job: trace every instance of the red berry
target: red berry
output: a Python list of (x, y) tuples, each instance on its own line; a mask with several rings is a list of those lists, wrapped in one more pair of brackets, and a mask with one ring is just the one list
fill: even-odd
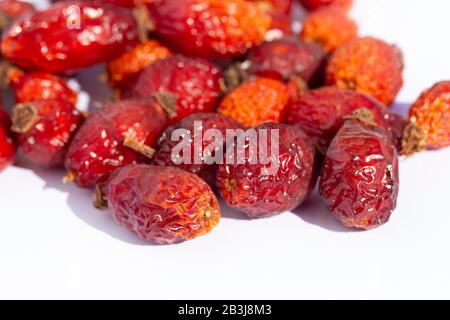
[(15, 22), (16, 20), (31, 14), (35, 12), (35, 8), (31, 3), (23, 1), (13, 0), (2, 0), (0, 3), (0, 30)]
[(344, 11), (348, 11), (352, 8), (353, 0), (300, 0), (301, 3), (306, 9), (310, 10), (314, 10), (319, 9), (325, 7), (331, 7), (343, 10)]
[(206, 183), (194, 174), (172, 167), (159, 167), (144, 165), (129, 165), (114, 172), (109, 181), (107, 198), (115, 219), (119, 224), (136, 233), (141, 238), (161, 244), (171, 244), (189, 240), (208, 233), (219, 223), (221, 213), (217, 198)]
[[(160, 147), (153, 160), (152, 164), (159, 166), (176, 166), (182, 169), (196, 174), (206, 181), (210, 186), (214, 187), (216, 178), (217, 164), (207, 164), (208, 158), (212, 159), (221, 154), (214, 150), (205, 157), (205, 151), (213, 141), (204, 136), (206, 130), (213, 129), (218, 130), (222, 135), (225, 140), (226, 136), (226, 129), (240, 129), (244, 127), (241, 124), (230, 118), (214, 113), (199, 113), (186, 117), (175, 125), (167, 129), (160, 139)], [(196, 121), (201, 127), (197, 132), (202, 138), (202, 142), (200, 149), (202, 163), (195, 163), (194, 155), (200, 150), (196, 150), (194, 140), (189, 141), (191, 155), (189, 163), (183, 163), (177, 166), (174, 162), (180, 161), (179, 157), (185, 154), (178, 155), (178, 158), (172, 158), (172, 150), (184, 139), (189, 139), (189, 136), (172, 141), (172, 133), (178, 129), (186, 129), (190, 134), (190, 138), (194, 138)], [(218, 148), (225, 148), (222, 143)]]
[(311, 84), (315, 84), (321, 77), (320, 73), (325, 60), (325, 52), (320, 46), (312, 43), (307, 43), (291, 38), (283, 39), (267, 43), (253, 49), (249, 52), (248, 59), (250, 65), (247, 71), (249, 74), (254, 75), (273, 78), (279, 80), (286, 80), (293, 76), (299, 77)]
[(217, 187), (228, 205), (244, 212), (252, 218), (258, 218), (272, 216), (296, 208), (303, 202), (310, 192), (315, 182), (314, 169), (314, 148), (305, 134), (299, 129), (295, 127), (281, 124), (268, 123), (258, 127), (257, 132), (263, 129), (268, 129), (267, 136), (270, 138), (261, 140), (257, 149), (258, 153), (267, 151), (270, 155), (271, 146), (278, 141), (272, 141), (270, 130), (279, 130), (279, 158), (270, 157), (272, 161), (276, 161), (279, 167), (275, 174), (268, 172), (266, 176), (262, 173), (268, 170), (271, 164), (265, 165), (260, 162), (256, 164), (251, 162), (251, 154), (249, 150), (249, 141), (246, 142), (244, 164), (238, 164), (236, 155), (233, 164), (226, 163), (219, 166), (217, 177)]
[(344, 117), (349, 115), (360, 108), (365, 108), (372, 111), (375, 123), (386, 130), (389, 136), (400, 151), (403, 131), (408, 123), (403, 118), (384, 106), (374, 99), (364, 94), (359, 93), (334, 87), (323, 87), (309, 92), (292, 103), (287, 112), (289, 124), (296, 125), (303, 129), (308, 135), (316, 141), (322, 150), (326, 150), (331, 141), (344, 122)]
[(157, 0), (150, 7), (152, 19), (155, 26), (155, 31), (160, 37), (183, 53), (206, 58), (230, 58), (242, 55), (250, 48), (259, 44), (263, 41), (266, 33), (269, 29), (271, 24), (271, 18), (255, 4), (242, 0)]
[(366, 229), (375, 228), (387, 222), (396, 205), (399, 186), (398, 165), (398, 158), (396, 149), (384, 131), (359, 120), (352, 119), (346, 121), (332, 142), (326, 156), (320, 178), (320, 193), (334, 216), (345, 226)]
[(142, 72), (136, 83), (124, 96), (131, 98), (140, 98), (154, 96), (164, 105), (165, 109), (169, 111), (170, 124), (174, 124), (183, 118), (193, 113), (214, 111), (223, 88), (223, 82), (221, 70), (213, 64), (203, 59), (185, 57), (180, 55), (171, 57), (155, 62)]
[(76, 105), (77, 99), (77, 93), (70, 88), (65, 80), (57, 76), (44, 72), (34, 72), (24, 73), (16, 68), (9, 73), (9, 77), (10, 85), (15, 94), (16, 99), (16, 103), (24, 103), (39, 100), (63, 100)]
[(0, 171), (2, 171), (14, 161), (16, 150), (15, 144), (8, 134), (8, 130), (1, 126), (0, 127)]
[(31, 161), (40, 165), (47, 166), (58, 166), (62, 165), (70, 142), (75, 132), (83, 122), (84, 118), (75, 108), (73, 104), (69, 102), (61, 100), (40, 100), (16, 105), (13, 110), (13, 123), (12, 130), (18, 133), (18, 142), (25, 156)]
[(138, 34), (136, 24), (130, 11), (106, 4), (102, 5), (93, 4), (75, 0), (58, 3), (43, 11), (38, 12), (13, 25), (2, 41), (2, 53), (7, 59), (21, 67), (28, 69), (37, 69), (49, 72), (59, 73), (73, 71), (116, 58), (138, 43)]
[(104, 106), (90, 116), (76, 134), (69, 148), (66, 158), (65, 165), (69, 173), (68, 177), (74, 178), (77, 184), (82, 187), (93, 188), (100, 182), (104, 181), (113, 170), (128, 164), (136, 162), (142, 162), (146, 160), (145, 156), (152, 157), (152, 148), (166, 126), (167, 117), (163, 109), (152, 99), (143, 99), (141, 100), (125, 100)]

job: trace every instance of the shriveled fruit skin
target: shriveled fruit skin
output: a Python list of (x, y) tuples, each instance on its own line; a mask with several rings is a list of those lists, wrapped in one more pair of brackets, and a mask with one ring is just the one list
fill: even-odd
[(307, 9), (310, 10), (314, 10), (319, 9), (325, 7), (331, 7), (336, 8), (342, 10), (346, 12), (350, 10), (353, 4), (353, 0), (300, 0), (301, 4)]
[(19, 70), (14, 70), (10, 73), (9, 78), (10, 86), (14, 92), (16, 100), (16, 103), (23, 103), (41, 100), (63, 100), (76, 105), (77, 99), (77, 93), (69, 87), (65, 79), (62, 78), (49, 73), (36, 71), (25, 73)]
[(74, 178), (79, 187), (93, 188), (100, 182), (104, 181), (113, 170), (131, 163), (149, 161), (145, 156), (127, 145), (127, 141), (131, 139), (135, 142), (147, 147), (153, 147), (166, 126), (167, 116), (158, 103), (153, 99), (143, 99), (139, 100), (125, 100), (107, 105), (92, 114), (78, 131), (73, 140), (68, 151), (65, 162), (65, 167)]
[[(279, 157), (273, 160), (277, 161), (279, 167), (275, 174), (268, 172), (270, 165), (251, 163), (250, 152), (246, 151), (244, 164), (236, 162), (220, 164), (217, 175), (217, 183), (218, 189), (228, 205), (245, 213), (252, 218), (270, 217), (295, 208), (302, 204), (314, 186), (316, 179), (314, 167), (315, 153), (314, 148), (309, 139), (299, 128), (282, 124), (267, 123), (260, 126), (256, 129), (279, 130)], [(258, 146), (258, 153), (264, 148), (270, 149), (273, 143), (270, 132), (267, 138)], [(265, 171), (270, 174), (266, 175), (261, 174)], [(247, 141), (246, 150), (249, 145)]]
[(8, 130), (2, 126), (0, 126), (0, 172), (2, 171), (14, 161), (16, 152), (16, 147), (14, 142), (10, 137), (8, 133)]
[(379, 226), (387, 222), (396, 207), (399, 185), (398, 158), (396, 149), (384, 131), (357, 120), (347, 120), (333, 140), (325, 158), (320, 178), (320, 193), (334, 216), (345, 226), (363, 229), (371, 229)]
[[(18, 144), (22, 150), (26, 158), (32, 162), (47, 167), (62, 166), (70, 142), (77, 129), (82, 125), (84, 118), (71, 102), (60, 100), (39, 100), (23, 104), (19, 104), (14, 107), (12, 116), (13, 122), (12, 130), (18, 133)], [(22, 124), (24, 110), (30, 111), (29, 107), (33, 109), (34, 116), (28, 120), (26, 124)]]
[(403, 132), (407, 124), (407, 120), (395, 113), (381, 104), (370, 96), (350, 90), (342, 89), (335, 87), (323, 87), (309, 92), (298, 99), (291, 104), (287, 111), (289, 124), (298, 126), (302, 129), (317, 143), (321, 150), (326, 150), (331, 141), (344, 122), (344, 117), (349, 115), (360, 108), (365, 108), (372, 111), (375, 123), (385, 130), (393, 143), (400, 151)]
[(206, 183), (196, 175), (174, 167), (160, 167), (144, 165), (130, 165), (115, 171), (112, 175), (108, 185), (108, 202), (117, 223), (136, 233), (140, 238), (160, 244), (174, 244), (207, 234), (219, 223), (221, 213), (217, 198)]
[(172, 51), (156, 40), (148, 40), (147, 42), (139, 44), (138, 45), (115, 60), (111, 61), (108, 65), (108, 71), (110, 83), (114, 88), (125, 89), (135, 81), (141, 71), (155, 62), (168, 57), (172, 55)]
[(248, 49), (261, 43), (270, 27), (272, 19), (266, 13), (253, 3), (242, 0), (158, 0), (149, 6), (156, 33), (168, 43), (172, 45), (179, 51), (186, 54), (212, 59), (221, 59), (237, 57), (245, 53)]
[[(212, 129), (218, 130), (223, 135), (223, 141), (225, 141), (227, 129), (243, 129), (243, 126), (238, 122), (232, 119), (222, 115), (214, 113), (197, 113), (185, 118), (173, 126), (169, 127), (160, 138), (159, 143), (160, 147), (151, 164), (159, 166), (176, 166), (179, 168), (196, 174), (208, 183), (211, 187), (215, 187), (217, 167), (216, 163), (210, 164), (206, 163), (208, 159), (214, 159), (217, 151), (215, 150), (205, 155), (205, 149), (213, 142), (204, 136), (206, 131)], [(174, 163), (180, 160), (180, 155), (175, 155), (175, 159), (172, 156), (173, 149), (183, 140), (181, 139), (172, 142), (172, 133), (178, 129), (184, 129), (189, 131), (192, 139), (196, 133), (203, 138), (200, 148), (202, 163), (195, 163), (194, 156), (197, 150), (193, 139), (189, 142), (191, 152), (190, 163), (183, 163), (178, 165)], [(195, 123), (198, 122), (201, 126), (198, 131), (195, 131)], [(225, 146), (222, 142), (217, 148), (224, 150)]]
[(223, 81), (221, 70), (215, 65), (203, 59), (186, 57), (181, 55), (177, 55), (155, 62), (142, 72), (138, 78), (135, 85), (124, 94), (128, 98), (140, 98), (152, 96), (156, 96), (160, 102), (161, 96), (170, 97), (175, 101), (174, 106), (166, 106), (167, 109), (174, 109), (172, 114), (169, 111), (169, 124), (173, 124), (193, 113), (214, 111), (222, 92)]
[(445, 147), (450, 146), (450, 81), (443, 81), (437, 83), (423, 93), (413, 105), (410, 109), (409, 117), (411, 122), (421, 129), (425, 135), (425, 146), (429, 149), (439, 149)]
[(293, 75), (301, 78), (312, 85), (316, 84), (321, 78), (320, 74), (325, 61), (325, 52), (320, 46), (313, 43), (306, 43), (293, 38), (284, 38), (271, 42), (265, 43), (251, 50), (248, 55), (248, 60), (250, 65), (247, 71), (250, 75), (254, 75), (262, 77), (267, 77), (279, 80), (286, 80)]
[(401, 51), (395, 46), (388, 44), (381, 40), (369, 37), (353, 39), (336, 49), (330, 59), (326, 72), (326, 85), (337, 86), (341, 88), (349, 89), (368, 94), (377, 99), (385, 105), (390, 105), (398, 94), (403, 84), (403, 57)]
[(317, 10), (307, 16), (303, 24), (303, 28), (301, 32), (301, 38), (305, 41), (312, 41), (321, 44), (327, 52), (331, 52), (345, 43), (357, 37), (358, 31), (356, 23), (343, 12), (340, 10), (333, 8), (325, 8), (323, 9)]
[(104, 4), (100, 5), (77, 0), (72, 1), (65, 1), (54, 5), (45, 10), (37, 12), (13, 25), (2, 41), (2, 53), (9, 60), (22, 68), (45, 71), (52, 73), (62, 73), (74, 71), (116, 58), (138, 43), (138, 34), (136, 24), (130, 11), (112, 5)]
[(244, 83), (225, 96), (218, 108), (218, 113), (231, 118), (241, 123), (247, 127), (255, 127), (266, 122), (284, 122), (286, 117), (285, 111), (289, 104), (290, 100), (287, 87), (279, 81), (266, 78), (258, 78)]

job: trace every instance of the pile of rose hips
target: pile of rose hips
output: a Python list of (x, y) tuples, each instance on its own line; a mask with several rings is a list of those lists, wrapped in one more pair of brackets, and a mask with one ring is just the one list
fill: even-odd
[[(374, 228), (387, 222), (396, 205), (399, 186), (398, 155), (410, 155), (423, 149), (439, 149), (450, 145), (450, 81), (440, 82), (422, 94), (410, 109), (409, 119), (405, 119), (388, 109), (402, 86), (403, 57), (399, 49), (373, 37), (359, 37), (357, 25), (346, 15), (352, 4), (352, 0), (299, 0), (308, 12), (300, 34), (295, 34), (291, 26), (291, 0), (112, 0), (106, 1), (84, 0), (58, 1), (46, 10), (37, 12), (26, 2), (8, 0), (0, 2), (1, 27), (5, 34), (1, 44), (3, 85), (14, 92), (17, 101), (10, 116), (0, 108), (0, 170), (13, 163), (17, 145), (29, 161), (48, 167), (66, 166), (66, 180), (75, 182), (78, 186), (95, 189), (95, 207), (110, 207), (116, 221), (145, 239), (163, 244), (181, 242), (209, 232), (219, 223), (221, 213), (216, 194), (220, 194), (228, 205), (254, 218), (273, 216), (299, 207), (314, 189), (318, 179), (320, 193), (333, 215), (345, 226), (364, 229)], [(199, 121), (203, 132), (211, 128), (225, 135), (228, 129), (256, 128), (256, 132), (277, 129), (279, 133), (279, 154), (273, 161), (278, 165), (278, 171), (267, 175), (268, 165), (252, 162), (250, 152), (243, 152), (244, 161), (219, 164), (210, 161), (224, 145), (203, 154), (202, 162), (175, 164), (173, 152), (179, 141), (172, 141), (172, 133), (179, 128), (194, 132)], [(115, 100), (89, 115), (76, 111), (77, 95), (67, 84), (65, 77), (98, 63), (106, 63), (109, 83), (116, 92)], [(256, 152), (272, 148), (271, 138), (258, 143)], [(211, 141), (204, 141), (200, 148), (206, 152)], [(250, 142), (246, 139), (243, 150), (251, 150)]]

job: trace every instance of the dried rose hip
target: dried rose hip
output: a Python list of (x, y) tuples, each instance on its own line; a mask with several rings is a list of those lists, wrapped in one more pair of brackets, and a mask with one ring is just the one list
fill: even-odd
[(0, 171), (4, 170), (6, 167), (13, 163), (15, 157), (16, 149), (14, 142), (10, 137), (8, 133), (8, 130), (2, 126), (0, 126)]
[(352, 8), (353, 0), (300, 0), (301, 3), (306, 9), (310, 10), (314, 10), (319, 9), (325, 7), (331, 7), (343, 10), (344, 11), (348, 11)]
[[(209, 162), (224, 154), (224, 147), (223, 142), (226, 138), (226, 129), (242, 129), (243, 125), (232, 119), (216, 113), (197, 113), (183, 119), (175, 125), (167, 129), (160, 139), (160, 147), (153, 160), (152, 164), (159, 166), (176, 166), (182, 169), (196, 174), (206, 181), (210, 186), (214, 187), (216, 178), (217, 166), (215, 161)], [(173, 157), (172, 153), (178, 144), (183, 141), (187, 141), (190, 154), (176, 153)], [(205, 132), (211, 129), (218, 130), (223, 137), (222, 141), (215, 141), (213, 137), (209, 137), (205, 136)], [(172, 141), (172, 134), (179, 129), (187, 130), (189, 134)], [(201, 143), (198, 150), (194, 142), (194, 138), (201, 139)], [(190, 159), (188, 163), (182, 163), (181, 158), (185, 156)], [(196, 153), (200, 159), (197, 164), (195, 158)], [(213, 142), (214, 142), (215, 149), (210, 149)], [(196, 124), (199, 125), (196, 130)], [(218, 152), (220, 148), (222, 152)]]
[(90, 116), (76, 134), (69, 148), (65, 162), (65, 167), (69, 171), (68, 178), (73, 178), (80, 187), (93, 188), (100, 182), (107, 178), (112, 171), (127, 164), (146, 161), (146, 157), (152, 157), (154, 152), (151, 148), (164, 130), (166, 126), (167, 117), (164, 111), (154, 99), (142, 99), (140, 100), (125, 100), (104, 106)]
[(399, 188), (398, 161), (397, 151), (384, 131), (369, 124), (356, 119), (346, 121), (332, 142), (325, 158), (320, 179), (320, 193), (334, 216), (345, 226), (364, 229), (371, 229), (379, 226), (387, 222), (396, 206), (397, 197)]
[(303, 129), (317, 143), (321, 150), (325, 151), (331, 141), (344, 122), (344, 117), (349, 115), (360, 108), (365, 108), (372, 111), (375, 123), (387, 131), (388, 135), (400, 151), (401, 147), (401, 140), (407, 121), (369, 96), (364, 94), (349, 90), (342, 89), (335, 87), (324, 87), (319, 89), (313, 90), (307, 93), (292, 103), (287, 112), (288, 116), (288, 123), (292, 125), (296, 125)]
[[(9, 129), (11, 126), (11, 121), (9, 115), (5, 112), (1, 106), (0, 107), (0, 127), (2, 127), (5, 129)], [(0, 93), (0, 100), (4, 98), (2, 98), (2, 93)]]
[(271, 24), (271, 18), (255, 4), (242, 0), (158, 0), (149, 6), (156, 33), (163, 39), (183, 53), (206, 58), (230, 58), (242, 55), (250, 48), (259, 44), (263, 41), (266, 33), (269, 29)]
[(174, 244), (207, 234), (219, 223), (221, 214), (218, 200), (207, 184), (196, 175), (174, 167), (160, 167), (144, 165), (129, 165), (114, 172), (109, 180), (107, 197), (109, 206), (117, 223), (136, 233), (140, 238), (160, 244)]
[[(243, 147), (244, 153), (244, 159), (239, 159), (238, 154), (239, 150), (243, 146), (236, 146), (233, 161), (220, 165), (217, 174), (217, 185), (220, 193), (228, 205), (246, 213), (251, 218), (269, 217), (298, 207), (310, 193), (315, 182), (314, 169), (314, 148), (309, 139), (299, 128), (282, 124), (267, 123), (258, 127), (255, 132), (259, 132), (263, 129), (267, 129), (267, 138), (259, 138), (256, 154), (266, 153), (279, 167), (274, 171), (273, 163), (263, 164), (260, 160), (256, 162), (252, 161), (250, 140), (246, 141)], [(278, 130), (279, 136), (278, 141), (271, 138), (271, 130)], [(274, 144), (278, 144), (279, 154), (270, 156)], [(238, 160), (244, 160), (242, 165)]]
[(274, 11), (279, 12), (285, 14), (289, 14), (291, 13), (292, 5), (292, 0), (250, 0), (250, 2), (253, 2), (263, 10), (267, 12), (271, 12)]
[(13, 0), (2, 0), (0, 3), (0, 29), (3, 29), (13, 23), (17, 20), (22, 18), (35, 12), (35, 8), (31, 3), (23, 1)]
[(403, 72), (403, 59), (401, 51), (396, 47), (374, 38), (367, 37), (365, 38), (358, 38), (350, 41), (335, 50), (329, 62), (326, 72), (326, 80), (328, 85), (335, 85), (342, 88), (350, 89), (371, 95), (386, 105), (390, 105), (403, 85), (402, 70)]
[[(118, 6), (126, 8), (131, 8), (135, 7), (138, 3), (139, 2), (149, 2), (153, 0), (81, 0), (81, 1), (89, 3), (94, 3), (98, 4), (109, 3)], [(53, 3), (65, 1), (66, 0), (52, 0)]]
[(36, 71), (34, 72), (25, 73), (17, 69), (15, 69), (9, 72), (9, 82), (10, 86), (15, 93), (16, 103), (24, 103), (39, 100), (63, 100), (76, 105), (77, 99), (77, 93), (70, 88), (65, 80), (49, 73)]
[(271, 17), (272, 21), (271, 25), (265, 36), (265, 41), (272, 41), (293, 35), (294, 33), (292, 26), (292, 21), (290, 16), (282, 13), (278, 11), (268, 11), (267, 14)]
[(129, 10), (106, 4), (100, 5), (87, 3), (83, 1), (65, 1), (54, 5), (47, 9), (34, 14), (13, 25), (2, 41), (2, 53), (10, 61), (26, 69), (35, 69), (55, 73), (60, 73), (78, 70), (98, 63), (115, 59), (137, 43), (138, 37), (137, 27), (132, 14)]
[(257, 78), (257, 79), (245, 82), (241, 85), (225, 96), (218, 108), (218, 113), (229, 117), (239, 122), (248, 127), (255, 127), (266, 122), (284, 122), (286, 117), (285, 110), (288, 107), (290, 100), (287, 87), (282, 83), (276, 80), (265, 78)]
[(83, 122), (84, 118), (75, 108), (73, 104), (69, 102), (61, 100), (40, 100), (16, 105), (13, 110), (12, 120), (13, 120), (12, 130), (18, 134), (18, 143), (26, 157), (31, 161), (40, 165), (49, 167), (62, 165), (70, 142), (75, 132)]
[(301, 32), (301, 38), (305, 41), (312, 41), (321, 44), (327, 52), (331, 52), (343, 44), (357, 37), (358, 32), (356, 23), (340, 10), (332, 8), (325, 8), (312, 12), (306, 19), (303, 24), (303, 28)]
[(410, 110), (409, 117), (411, 124), (405, 132), (403, 144), (403, 153), (409, 155), (417, 151), (424, 149), (438, 149), (450, 146), (450, 81), (443, 81), (437, 83), (429, 89), (422, 93), (418, 99), (413, 105)]
[(254, 75), (273, 78), (279, 80), (286, 80), (293, 76), (300, 77), (310, 84), (315, 84), (319, 79), (325, 59), (325, 52), (321, 47), (315, 44), (302, 42), (293, 38), (284, 38), (273, 42), (265, 43), (260, 46), (255, 48), (250, 51), (248, 57), (249, 67), (247, 71), (250, 75)]
[(126, 88), (135, 81), (141, 71), (157, 61), (168, 57), (172, 55), (171, 51), (161, 43), (155, 40), (149, 40), (146, 42), (138, 45), (120, 57), (108, 64), (108, 72), (111, 85), (115, 88), (122, 89)]
[(176, 55), (156, 62), (151, 65), (140, 74), (135, 85), (124, 95), (129, 98), (140, 98), (152, 96), (156, 97), (159, 103), (163, 104), (166, 110), (169, 110), (169, 124), (173, 124), (185, 117), (193, 113), (214, 111), (222, 91), (223, 85), (222, 72), (217, 66), (203, 59), (185, 57), (180, 55)]

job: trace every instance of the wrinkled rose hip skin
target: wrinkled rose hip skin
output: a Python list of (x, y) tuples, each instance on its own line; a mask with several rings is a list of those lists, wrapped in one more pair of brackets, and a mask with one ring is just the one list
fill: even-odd
[(36, 13), (13, 25), (2, 41), (2, 53), (10, 61), (25, 69), (35, 69), (55, 73), (61, 73), (74, 71), (116, 58), (138, 43), (137, 26), (130, 11), (107, 4), (101, 5), (87, 3), (83, 1), (65, 1), (54, 5), (47, 9)]
[(394, 100), (403, 85), (403, 56), (400, 50), (396, 47), (374, 38), (368, 37), (364, 38), (356, 38), (344, 44), (335, 50), (331, 57), (326, 70), (326, 81), (327, 85), (353, 90), (371, 95), (386, 105), (390, 105)]
[(108, 64), (108, 72), (111, 85), (115, 88), (123, 90), (132, 84), (136, 79), (141, 71), (142, 71), (147, 67), (157, 61), (168, 57), (172, 55), (171, 51), (162, 44), (155, 40), (150, 40), (146, 42), (139, 44), (128, 52)]
[(218, 100), (222, 92), (223, 82), (221, 70), (213, 64), (203, 59), (185, 57), (180, 55), (176, 55), (156, 62), (151, 65), (140, 74), (135, 85), (124, 95), (129, 98), (140, 98), (152, 96), (156, 98), (165, 108), (169, 114), (169, 124), (173, 124), (193, 113), (215, 111)]
[(363, 229), (371, 229), (379, 226), (387, 222), (396, 206), (399, 187), (398, 158), (395, 147), (383, 131), (361, 121), (352, 119), (346, 121), (333, 140), (325, 158), (320, 178), (320, 193), (334, 216), (345, 226)]
[(308, 16), (303, 23), (303, 28), (301, 32), (301, 38), (305, 41), (312, 41), (321, 45), (328, 52), (332, 52), (338, 47), (351, 40), (357, 37), (358, 31), (356, 23), (340, 10), (333, 8), (326, 8), (315, 11)]
[(245, 82), (228, 94), (221, 102), (218, 109), (218, 113), (231, 118), (239, 122), (248, 127), (255, 127), (266, 122), (284, 122), (286, 116), (285, 111), (290, 101), (290, 97), (288, 93), (288, 88), (282, 83), (276, 80), (264, 78), (257, 78), (257, 79)]
[(136, 233), (140, 238), (160, 244), (173, 244), (192, 239), (210, 232), (219, 222), (221, 213), (217, 198), (206, 183), (196, 175), (174, 167), (159, 167), (144, 165), (129, 165), (114, 172), (109, 181), (107, 198), (115, 220), (119, 224)]
[(77, 93), (70, 88), (65, 80), (57, 76), (44, 72), (31, 72), (25, 73), (17, 69), (14, 69), (9, 74), (9, 84), (15, 95), (16, 103), (23, 103), (41, 100), (63, 100), (76, 105), (77, 99)]
[(450, 146), (450, 81), (443, 81), (438, 83), (421, 94), (417, 101), (413, 105), (410, 110), (409, 118), (411, 123), (418, 127), (423, 132), (423, 140), (420, 144), (425, 148), (430, 149), (439, 149), (445, 147)]
[(211, 59), (232, 58), (244, 54), (248, 49), (261, 43), (270, 27), (271, 23), (271, 18), (255, 4), (242, 0), (158, 0), (149, 6), (156, 33), (164, 40), (183, 53)]
[[(315, 184), (314, 165), (315, 154), (313, 146), (306, 135), (298, 128), (282, 124), (269, 123), (260, 126), (255, 130), (268, 129), (267, 138), (262, 140), (262, 144), (258, 148), (258, 152), (265, 152), (269, 155), (272, 145), (277, 141), (272, 141), (270, 130), (279, 130), (279, 158), (271, 157), (280, 166), (274, 172), (270, 171), (272, 164), (252, 164), (249, 152), (246, 151), (244, 165), (237, 162), (220, 164), (217, 175), (217, 187), (228, 205), (245, 213), (252, 218), (259, 218), (273, 216), (283, 212), (291, 210), (299, 206), (309, 194)], [(247, 141), (245, 151), (250, 148)]]
[(325, 60), (325, 52), (321, 47), (313, 43), (306, 43), (293, 38), (285, 38), (276, 41), (265, 43), (251, 50), (248, 55), (249, 68), (246, 72), (253, 75), (272, 78), (278, 80), (287, 80), (292, 76), (296, 76), (301, 78), (310, 84), (313, 85), (320, 81), (320, 73)]
[(71, 102), (60, 100), (40, 100), (16, 105), (13, 110), (12, 120), (13, 120), (12, 130), (18, 134), (18, 143), (27, 159), (37, 164), (48, 167), (59, 166), (63, 164), (65, 155), (71, 140), (75, 132), (82, 124), (84, 118)]
[[(175, 125), (167, 129), (161, 137), (159, 142), (160, 146), (152, 162), (153, 165), (162, 166), (176, 166), (182, 169), (196, 174), (207, 182), (211, 187), (215, 187), (217, 164), (215, 163), (207, 164), (213, 160), (225, 152), (223, 143), (221, 141), (214, 141), (214, 138), (205, 136), (205, 132), (211, 129), (218, 130), (221, 134), (223, 138), (223, 142), (226, 137), (226, 129), (242, 129), (243, 125), (232, 119), (222, 115), (214, 113), (198, 113), (185, 118)], [(186, 155), (182, 152), (176, 155), (179, 157), (173, 158), (172, 153), (174, 149), (181, 141), (188, 141), (187, 143), (190, 152), (189, 163), (176, 164)], [(183, 138), (176, 139), (172, 142), (172, 133), (180, 128), (188, 131), (189, 135), (186, 134)], [(198, 151), (194, 141), (194, 137), (200, 136), (202, 143)], [(195, 154), (200, 152), (201, 158), (201, 163), (195, 163)], [(217, 144), (213, 150), (209, 147), (213, 142)], [(195, 124), (199, 125), (198, 130), (196, 130)], [(223, 153), (218, 152), (221, 148)]]
[(360, 108), (365, 108), (372, 111), (375, 123), (387, 131), (388, 135), (399, 151), (402, 147), (402, 138), (403, 132), (407, 124), (406, 120), (381, 104), (376, 100), (367, 95), (349, 90), (342, 89), (335, 87), (324, 87), (309, 92), (292, 103), (287, 112), (288, 116), (288, 123), (292, 125), (296, 125), (303, 129), (318, 145), (322, 151), (326, 150), (331, 141), (344, 122), (344, 117), (349, 115)]
[(154, 156), (151, 148), (166, 127), (167, 117), (164, 111), (154, 99), (143, 99), (141, 100), (125, 100), (107, 105), (103, 107), (90, 116), (76, 134), (69, 148), (65, 162), (65, 167), (69, 172), (68, 177), (72, 177), (80, 187), (93, 188), (100, 182), (104, 181), (113, 170), (131, 163), (149, 161), (148, 157)]

